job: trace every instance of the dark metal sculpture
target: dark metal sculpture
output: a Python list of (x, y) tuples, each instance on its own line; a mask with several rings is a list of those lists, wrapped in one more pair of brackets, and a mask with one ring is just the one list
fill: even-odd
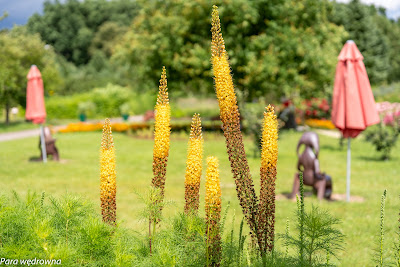
[[(298, 171), (303, 173), (303, 177), (304, 185), (312, 186), (315, 193), (316, 192), (319, 199), (325, 198), (330, 199), (332, 191), (332, 181), (330, 176), (320, 172), (319, 159), (318, 161), (319, 149), (319, 140), (318, 135), (314, 132), (307, 132), (302, 135), (299, 141), (297, 147), (297, 152), (298, 160), (297, 167)], [(299, 173), (296, 173), (294, 177), (294, 182), (291, 197), (295, 197), (295, 195), (299, 193)], [(299, 150), (302, 145), (305, 145), (305, 148), (301, 155), (299, 155)]]
[[(53, 159), (57, 161), (59, 161), (59, 155), (58, 150), (55, 144), (56, 139), (52, 137), (50, 129), (46, 126), (45, 128), (44, 126), (44, 136), (46, 147), (47, 156), (50, 155), (52, 155)], [(41, 159), (43, 159), (43, 157), (41, 147), (41, 140), (39, 137), (39, 148), (41, 151)]]

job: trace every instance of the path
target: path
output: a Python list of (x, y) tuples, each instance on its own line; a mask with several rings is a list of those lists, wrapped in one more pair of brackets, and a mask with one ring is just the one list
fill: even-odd
[[(21, 139), (31, 137), (39, 136), (40, 132), (40, 130), (39, 125), (37, 129), (25, 130), (13, 132), (1, 133), (0, 136), (0, 142), (3, 142), (13, 140)], [(128, 122), (142, 122), (143, 120), (143, 115), (139, 115), (135, 116), (130, 116)], [(109, 120), (112, 122), (123, 122), (122, 118), (113, 118)], [(65, 127), (65, 125), (61, 125), (63, 126), (53, 126), (52, 129), (56, 131), (61, 128)], [(90, 120), (92, 121), (87, 121), (90, 122), (97, 122), (100, 120)]]
[[(31, 137), (38, 136), (39, 136), (40, 132), (40, 131), (39, 127), (38, 129), (26, 130), (16, 132), (12, 132), (4, 133), (0, 134), (0, 142), (8, 141), (13, 140)], [(341, 135), (339, 131), (335, 130), (330, 130), (316, 129), (315, 131), (319, 134), (324, 135), (335, 138), (340, 138)], [(133, 116), (129, 117), (129, 122), (142, 122), (143, 120), (143, 115), (136, 115), (138, 116)], [(123, 122), (122, 118), (113, 118), (109, 120), (112, 122)], [(66, 127), (64, 126), (55, 126), (51, 128), (56, 131), (61, 128)], [(92, 120), (94, 121), (89, 121), (92, 122), (98, 122), (98, 120)]]

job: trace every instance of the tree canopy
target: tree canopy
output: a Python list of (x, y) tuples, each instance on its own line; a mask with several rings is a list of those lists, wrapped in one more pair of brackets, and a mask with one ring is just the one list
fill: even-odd
[(171, 93), (186, 94), (205, 94), (213, 91), (210, 58), (210, 18), (212, 3), (219, 6), (222, 29), (237, 89), (247, 91), (248, 101), (263, 95), (275, 102), (283, 96), (308, 98), (318, 96), (327, 96), (331, 93), (337, 57), (346, 40), (353, 39), (364, 56), (364, 61), (372, 84), (376, 85), (400, 80), (400, 19), (396, 22), (387, 18), (384, 9), (364, 4), (357, 0), (345, 4), (327, 0), (215, 0), (211, 2), (207, 0), (81, 0), (46, 0), (43, 15), (35, 14), (29, 20), (27, 25), (30, 32), (39, 33), (43, 41), (51, 46), (58, 55), (57, 59), (64, 81), (58, 93), (71, 94), (114, 83), (124, 86), (128, 85), (139, 91), (157, 88), (157, 84), (160, 68), (166, 65)]
[(344, 26), (349, 35), (349, 39), (354, 40), (357, 46), (364, 57), (364, 61), (371, 84), (377, 84), (387, 80), (390, 67), (389, 62), (390, 49), (389, 44), (389, 40), (378, 25), (376, 20), (378, 15), (377, 10), (374, 6), (367, 6), (363, 4), (358, 0), (353, 0), (348, 4), (336, 4), (333, 20), (338, 24)]
[[(290, 1), (292, 0), (276, 1), (258, 0), (254, 1), (240, 0), (222, 0), (215, 3), (220, 6), (220, 14), (223, 33), (230, 59), (236, 85), (241, 89), (248, 89), (251, 97), (266, 95), (277, 97), (284, 95), (298, 95), (309, 96), (323, 91), (333, 80), (337, 54), (340, 50), (345, 34), (344, 29), (335, 25), (327, 20), (330, 5), (329, 1), (312, 0)], [(186, 1), (182, 0), (139, 1), (140, 11), (115, 51), (113, 59), (120, 63), (132, 65), (132, 73), (140, 83), (147, 84), (151, 81), (155, 81), (161, 65), (166, 65), (169, 73), (169, 85), (184, 91), (208, 92), (212, 90), (210, 71), (210, 32), (210, 18), (211, 6), (207, 0)]]
[[(135, 1), (131, 0), (113, 0), (109, 1), (105, 0), (88, 1), (68, 0), (64, 3), (57, 0), (53, 2), (49, 0), (44, 1), (44, 8), (43, 15), (36, 13), (29, 20), (27, 24), (30, 31), (39, 33), (43, 40), (54, 47), (54, 50), (64, 56), (67, 60), (79, 65), (88, 63), (91, 57), (90, 48), (98, 46), (99, 42), (97, 33), (100, 28), (103, 32), (107, 28), (103, 23), (114, 22), (113, 27), (129, 25), (137, 12), (137, 7)], [(113, 29), (113, 33), (118, 32), (122, 29)], [(110, 28), (110, 23), (107, 27)], [(95, 43), (92, 43), (94, 39)]]

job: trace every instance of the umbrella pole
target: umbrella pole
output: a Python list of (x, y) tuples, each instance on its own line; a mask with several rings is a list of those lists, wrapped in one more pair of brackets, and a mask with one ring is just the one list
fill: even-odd
[(350, 202), (350, 184), (351, 160), (351, 138), (348, 138), (347, 156), (347, 175), (346, 192), (346, 201), (349, 202)]
[(44, 129), (43, 124), (41, 124), (40, 129), (41, 146), (42, 152), (42, 158), (44, 163), (48, 162), (47, 161), (47, 155), (45, 142), (44, 133)]

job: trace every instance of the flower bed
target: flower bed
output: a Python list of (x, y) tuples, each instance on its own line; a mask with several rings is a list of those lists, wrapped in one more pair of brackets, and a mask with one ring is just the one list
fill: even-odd
[(333, 123), (329, 120), (319, 119), (307, 119), (306, 121), (305, 119), (305, 124), (309, 126), (310, 127), (315, 128), (330, 129), (334, 129), (336, 128)]
[[(95, 122), (91, 123), (87, 122), (78, 122), (76, 123), (70, 123), (64, 128), (57, 131), (61, 133), (80, 132), (97, 131), (101, 131), (103, 127), (103, 122)], [(129, 130), (133, 130), (133, 131), (145, 129), (149, 129), (154, 123), (142, 122), (136, 123), (116, 122), (111, 123), (112, 131), (117, 132), (125, 132)], [(191, 121), (182, 121), (178, 122), (171, 122), (171, 129), (174, 131), (182, 131), (189, 132), (191, 125)], [(221, 131), (221, 121), (204, 121), (202, 124), (202, 129), (205, 131)]]
[(311, 98), (313, 99), (304, 100), (301, 105), (297, 110), (296, 113), (298, 114), (306, 120), (311, 119), (329, 119), (330, 117), (330, 110), (331, 108), (329, 104), (327, 99), (319, 98)]

